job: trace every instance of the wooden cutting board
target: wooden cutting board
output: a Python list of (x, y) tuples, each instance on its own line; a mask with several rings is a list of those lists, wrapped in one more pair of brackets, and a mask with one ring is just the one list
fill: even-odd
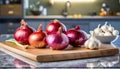
[(10, 51), (20, 55), (28, 58), (32, 60), (34, 60), (40, 62), (56, 61), (62, 60), (66, 60), (79, 59), (85, 58), (100, 57), (110, 56), (114, 55), (119, 54), (119, 49), (116, 48), (110, 45), (102, 45), (100, 49), (96, 50), (91, 50), (84, 48), (77, 47), (72, 49), (73, 50), (53, 50), (49, 48), (39, 49), (24, 49), (20, 47), (13, 43), (9, 42), (0, 42), (0, 47), (4, 48)]

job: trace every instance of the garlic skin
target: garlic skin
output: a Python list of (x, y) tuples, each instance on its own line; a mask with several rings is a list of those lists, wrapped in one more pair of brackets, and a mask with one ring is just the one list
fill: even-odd
[(104, 32), (107, 31), (108, 31), (108, 27), (107, 23), (109, 22), (106, 21), (105, 23), (101, 28)]
[(115, 36), (119, 35), (119, 31), (118, 30), (114, 30), (112, 33), (114, 37)]
[(104, 33), (102, 32), (98, 34), (100, 36), (104, 36)]
[(114, 31), (114, 27), (111, 26), (111, 24), (109, 24), (108, 31), (113, 32)]
[(107, 30), (104, 34), (104, 36), (112, 36), (112, 33), (108, 32)]
[(96, 35), (97, 35), (102, 32), (102, 31), (100, 27), (100, 23), (97, 28), (94, 30), (95, 34)]
[(93, 41), (90, 41), (89, 45), (89, 49), (97, 49), (98, 47), (96, 46), (98, 46), (95, 40), (91, 40)]
[(88, 45), (90, 42), (90, 40), (87, 40), (84, 44), (85, 48), (88, 48), (89, 49)]
[(94, 36), (94, 32), (92, 31), (90, 31), (91, 35), (89, 39), (85, 42), (84, 46), (86, 46), (84, 47), (92, 50), (100, 48), (101, 44), (101, 42)]

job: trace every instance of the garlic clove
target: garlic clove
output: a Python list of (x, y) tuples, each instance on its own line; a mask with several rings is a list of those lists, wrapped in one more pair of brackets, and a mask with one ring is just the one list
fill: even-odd
[(108, 29), (111, 33), (112, 31), (113, 33), (114, 27), (110, 26), (112, 25), (110, 23)]
[(112, 31), (113, 36), (115, 36), (119, 35), (119, 31), (117, 30), (113, 30), (113, 33)]
[(97, 35), (99, 34), (99, 32), (103, 32), (102, 31), (100, 27), (100, 23), (97, 28), (94, 30), (96, 36)]
[(108, 25), (107, 24), (108, 22), (106, 21), (105, 23), (101, 28), (105, 33), (108, 29)]

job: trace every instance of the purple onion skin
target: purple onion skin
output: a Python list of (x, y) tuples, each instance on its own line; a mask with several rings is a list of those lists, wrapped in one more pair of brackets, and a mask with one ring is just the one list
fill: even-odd
[(67, 48), (67, 47), (69, 44), (69, 40), (67, 36), (63, 33), (59, 34), (51, 34), (46, 37), (46, 41), (49, 46), (54, 50), (62, 50), (66, 48)]
[(29, 39), (30, 34), (31, 34), (35, 31), (33, 29), (27, 26), (21, 26), (21, 27), (17, 29), (14, 33), (14, 36), (15, 40), (21, 44), (29, 44), (28, 37)]
[(87, 39), (87, 38), (84, 33), (77, 30), (71, 29), (72, 30), (68, 30), (66, 33), (66, 34), (70, 41), (70, 44), (75, 47), (78, 46), (84, 45), (84, 44)]
[(62, 27), (62, 32), (64, 32), (64, 34), (67, 30), (66, 26), (62, 23), (61, 22), (57, 22), (57, 23), (52, 22), (48, 24), (46, 28), (46, 32), (47, 34), (56, 33), (59, 29), (59, 27)]

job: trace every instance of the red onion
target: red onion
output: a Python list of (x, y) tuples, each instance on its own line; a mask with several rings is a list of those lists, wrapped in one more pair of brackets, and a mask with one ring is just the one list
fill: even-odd
[(30, 67), (30, 65), (18, 59), (15, 59), (14, 62), (15, 67), (17, 67), (21, 69), (25, 67)]
[(27, 25), (27, 23), (23, 20), (21, 20), (21, 26), (19, 28), (18, 27), (14, 33), (14, 37), (17, 42), (23, 44), (29, 44), (28, 37), (29, 39), (29, 35), (33, 33), (33, 29)]
[(69, 40), (67, 36), (63, 33), (62, 32), (60, 27), (57, 33), (54, 33), (50, 34), (46, 37), (46, 41), (49, 46), (54, 50), (62, 50), (66, 48), (67, 48), (67, 47), (69, 44)]
[(73, 46), (79, 46), (84, 45), (84, 44), (87, 39), (86, 35), (81, 31), (80, 32), (80, 28), (81, 27), (77, 26), (76, 27), (71, 29), (66, 32), (66, 34), (68, 37), (70, 41), (70, 44)]
[(46, 33), (42, 31), (42, 25), (41, 23), (37, 31), (33, 33), (29, 36), (29, 41), (30, 45), (35, 47), (36, 48), (42, 48), (46, 46), (47, 45), (45, 41), (46, 34), (44, 34)]
[(46, 32), (47, 34), (56, 33), (58, 31), (59, 27), (62, 27), (62, 32), (66, 32), (66, 30), (67, 30), (65, 25), (58, 20), (56, 19), (54, 20), (48, 24), (46, 28)]

